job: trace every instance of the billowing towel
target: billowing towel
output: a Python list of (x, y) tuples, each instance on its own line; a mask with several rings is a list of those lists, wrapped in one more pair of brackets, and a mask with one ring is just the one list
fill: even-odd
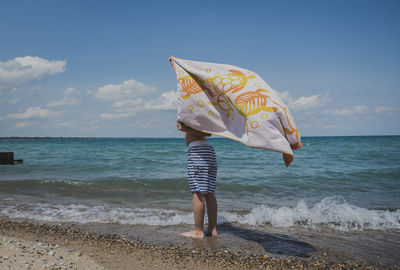
[(283, 153), (283, 158), (287, 167), (293, 160), (293, 150), (302, 147), (299, 132), (287, 107), (280, 99), (278, 95), (262, 78), (252, 71), (230, 65), (193, 61), (172, 57), (170, 59), (177, 78), (178, 92), (178, 120), (194, 129), (239, 141), (250, 147), (272, 150)]

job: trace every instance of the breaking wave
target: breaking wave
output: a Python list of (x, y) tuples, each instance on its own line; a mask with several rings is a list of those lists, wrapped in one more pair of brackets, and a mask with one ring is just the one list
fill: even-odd
[[(310, 228), (317, 228), (317, 226), (327, 226), (334, 229), (343, 231), (368, 229), (375, 230), (400, 229), (400, 210), (380, 210), (363, 208), (349, 204), (341, 197), (335, 196), (326, 198), (309, 207), (304, 201), (300, 201), (296, 206), (292, 207), (283, 206), (279, 207), (272, 207), (265, 205), (257, 206), (245, 215), (229, 211), (223, 211), (219, 213), (218, 220), (219, 224), (231, 222), (236, 223), (257, 226), (268, 224), (277, 227), (304, 226)], [(32, 204), (16, 202), (11, 198), (2, 199), (6, 204), (0, 207), (0, 216), (5, 216), (9, 218), (21, 218), (52, 222), (105, 223), (115, 223), (135, 225), (164, 226), (184, 224), (193, 224), (193, 214), (187, 211), (177, 210), (146, 208), (135, 208), (108, 206), (92, 206), (72, 204), (68, 205), (57, 204), (53, 205), (41, 203)]]
[(310, 207), (302, 200), (294, 207), (271, 207), (264, 205), (258, 206), (252, 209), (250, 213), (243, 215), (227, 212), (221, 214), (230, 222), (235, 222), (243, 224), (255, 225), (270, 224), (277, 227), (290, 227), (296, 225), (301, 225), (312, 228), (318, 225), (326, 225), (331, 228), (343, 231), (354, 230), (359, 230), (370, 229), (375, 230), (400, 229), (400, 210), (391, 211), (387, 210), (378, 210), (363, 208), (349, 204), (341, 196), (334, 196), (325, 198), (319, 202)]

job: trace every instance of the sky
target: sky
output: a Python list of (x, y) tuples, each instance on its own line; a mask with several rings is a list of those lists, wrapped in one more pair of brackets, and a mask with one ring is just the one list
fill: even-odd
[(168, 59), (172, 56), (199, 61), (229, 64), (252, 70), (258, 74), (274, 89), (278, 91), (291, 112), (302, 136), (373, 135), (400, 135), (400, 1), (379, 0), (291, 1), (150, 1), (63, 1), (59, 0), (35, 1), (3, 0), (0, 5), (0, 136), (129, 137), (182, 137), (176, 129), (176, 79)]

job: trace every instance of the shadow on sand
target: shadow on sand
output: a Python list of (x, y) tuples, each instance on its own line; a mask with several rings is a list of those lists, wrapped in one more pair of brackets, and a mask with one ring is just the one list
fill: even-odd
[(287, 256), (309, 257), (309, 254), (318, 251), (313, 246), (305, 242), (296, 239), (291, 236), (283, 234), (271, 233), (264, 232), (245, 228), (237, 227), (229, 223), (225, 223), (218, 226), (219, 237), (206, 237), (205, 241), (201, 240), (193, 240), (193, 247), (204, 247), (206, 246), (215, 248), (221, 245), (225, 241), (221, 239), (223, 235), (228, 234), (233, 236), (242, 238), (242, 239), (256, 243), (262, 246), (265, 251), (272, 254), (277, 254)]

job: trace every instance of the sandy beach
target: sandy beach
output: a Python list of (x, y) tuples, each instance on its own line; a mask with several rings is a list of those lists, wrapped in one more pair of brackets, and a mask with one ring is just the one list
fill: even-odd
[(400, 269), (397, 265), (383, 265), (375, 263), (364, 262), (344, 256), (334, 256), (327, 250), (320, 250), (310, 257), (257, 255), (218, 249), (213, 249), (201, 247), (183, 248), (172, 244), (169, 246), (161, 245), (139, 240), (129, 240), (116, 234), (105, 234), (67, 228), (61, 224), (36, 223), (25, 221), (15, 221), (1, 218), (0, 225), (0, 269)]

